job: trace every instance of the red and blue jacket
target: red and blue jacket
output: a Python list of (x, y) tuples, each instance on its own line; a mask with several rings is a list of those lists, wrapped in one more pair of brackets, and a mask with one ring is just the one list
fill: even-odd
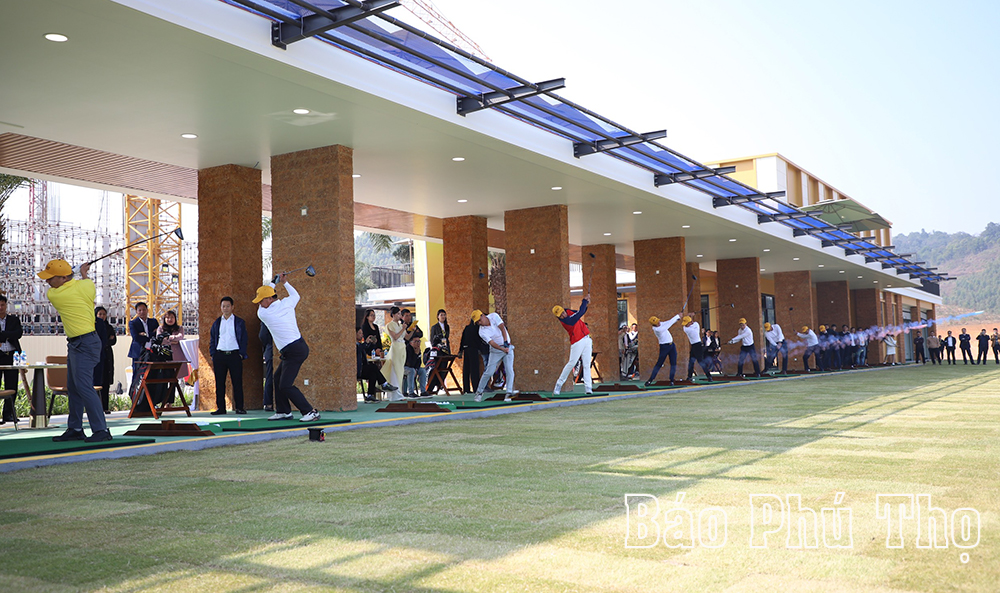
[(558, 319), (570, 336), (571, 344), (574, 344), (589, 334), (589, 329), (586, 324), (581, 322), (582, 316), (586, 313), (588, 305), (588, 299), (582, 299), (581, 308), (577, 311), (566, 309), (567, 317)]

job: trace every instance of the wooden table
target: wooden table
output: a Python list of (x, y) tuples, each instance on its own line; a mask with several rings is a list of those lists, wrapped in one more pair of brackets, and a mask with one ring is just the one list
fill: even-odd
[[(141, 361), (136, 363), (143, 366), (141, 381), (139, 388), (127, 417), (129, 418), (146, 416), (136, 409), (141, 401), (146, 400), (153, 418), (158, 419), (163, 412), (174, 411), (184, 411), (188, 417), (192, 416), (190, 409), (185, 399), (177, 377), (177, 373), (182, 365), (188, 361), (171, 361), (155, 362)], [(148, 385), (163, 384), (167, 386), (167, 390), (158, 407), (153, 403)], [(151, 370), (171, 370), (169, 378), (155, 379), (149, 377)], [(174, 389), (183, 406), (167, 405), (173, 401)]]
[[(19, 370), (24, 390), (29, 394), (30, 410), (29, 428), (46, 428), (48, 424), (48, 417), (46, 413), (45, 390), (46, 382), (44, 373), (46, 369), (61, 369), (68, 368), (66, 364), (51, 364), (39, 363), (26, 365), (0, 365), (0, 371), (7, 370)], [(34, 371), (32, 383), (30, 387), (27, 378), (28, 369)]]

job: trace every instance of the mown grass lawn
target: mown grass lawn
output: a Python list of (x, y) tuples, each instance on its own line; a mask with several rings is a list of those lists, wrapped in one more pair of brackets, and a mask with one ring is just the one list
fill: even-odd
[[(1000, 499), (1000, 367), (948, 367), (913, 367), (670, 393), (663, 396), (470, 420), (329, 434), (326, 443), (309, 443), (306, 438), (112, 461), (82, 463), (0, 474), (0, 591), (514, 591), (521, 593), (572, 591), (998, 591), (1000, 564), (997, 510)], [(751, 548), (750, 494), (801, 495), (802, 504), (817, 511), (833, 505), (838, 492), (852, 512), (851, 549), (825, 548), (821, 524), (815, 549), (786, 549), (785, 531), (771, 537), (766, 548)], [(626, 548), (626, 493), (654, 494), (665, 512), (680, 494), (695, 518), (707, 507), (722, 508), (727, 516), (724, 546)], [(876, 516), (876, 494), (925, 494), (948, 515), (962, 507), (979, 510), (979, 545), (962, 550), (950, 536), (947, 549), (917, 549), (915, 520), (903, 523), (903, 549), (886, 548), (887, 521)]]

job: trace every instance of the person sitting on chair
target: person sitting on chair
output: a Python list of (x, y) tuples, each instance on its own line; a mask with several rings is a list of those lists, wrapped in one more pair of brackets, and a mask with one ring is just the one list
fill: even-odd
[(359, 327), (357, 331), (357, 342), (356, 346), (357, 360), (357, 380), (362, 381), (367, 381), (367, 391), (364, 396), (364, 401), (369, 403), (377, 401), (375, 386), (386, 392), (394, 391), (398, 388), (388, 383), (377, 365), (368, 358), (381, 355), (381, 350), (377, 347), (377, 343), (373, 336), (365, 340), (363, 328)]

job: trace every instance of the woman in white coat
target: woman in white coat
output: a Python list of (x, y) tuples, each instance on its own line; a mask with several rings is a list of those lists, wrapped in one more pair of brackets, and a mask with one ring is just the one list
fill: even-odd
[(895, 338), (891, 335), (887, 334), (882, 340), (886, 347), (886, 352), (884, 364), (889, 365), (895, 365), (896, 348), (897, 344)]

